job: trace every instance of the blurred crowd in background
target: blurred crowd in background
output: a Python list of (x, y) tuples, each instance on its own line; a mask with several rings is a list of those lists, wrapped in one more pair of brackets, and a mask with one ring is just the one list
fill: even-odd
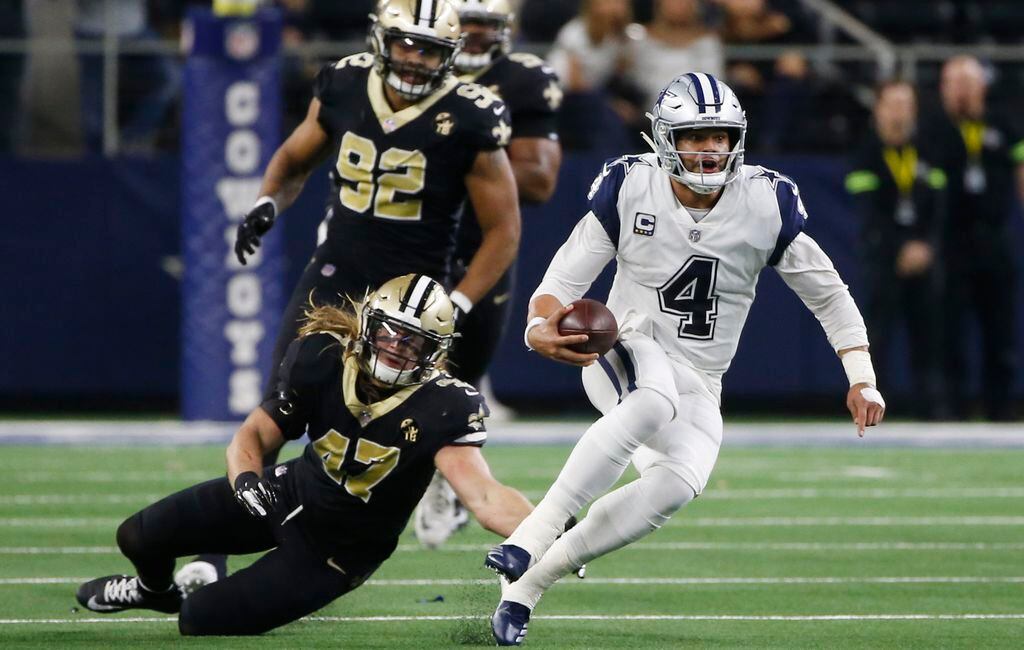
[[(746, 145), (751, 152), (843, 152), (856, 143), (870, 119), (870, 89), (878, 77), (878, 65), (870, 57), (853, 62), (808, 55), (800, 45), (853, 43), (841, 34), (826, 34), (818, 11), (806, 0), (517, 0), (517, 47), (546, 57), (561, 77), (565, 94), (561, 136), (566, 149), (609, 152), (639, 147), (638, 132), (659, 89), (679, 71), (701, 70), (723, 78), (736, 90), (753, 123)], [(111, 29), (118, 38), (117, 117), (119, 152), (140, 153), (175, 149), (182, 60), (173, 50), (187, 7), (206, 0), (0, 0), (0, 83), (0, 96), (15, 100), (0, 102), (0, 150), (36, 154), (103, 151), (105, 38)], [(1024, 3), (1013, 0), (848, 0), (835, 3), (894, 43), (1018, 43), (1024, 39)], [(287, 17), (285, 95), (289, 127), (304, 114), (310, 94), (310, 80), (321, 62), (361, 49), (375, 0), (274, 0)], [(1024, 60), (990, 66), (993, 101), (1013, 104)], [(915, 75), (925, 95), (936, 90), (939, 62), (918, 64)], [(778, 50), (751, 57), (726, 55), (749, 44), (778, 46)], [(28, 38), (27, 53), (12, 45), (20, 38)], [(162, 42), (163, 52), (151, 53)]]
[[(999, 56), (968, 58), (955, 56), (964, 46), (1023, 44), (1024, 0), (515, 0), (515, 48), (545, 57), (562, 81), (560, 134), (564, 149), (595, 159), (647, 149), (639, 134), (650, 127), (645, 116), (661, 88), (680, 72), (699, 70), (720, 77), (735, 90), (748, 114), (747, 161), (780, 154), (824, 154), (847, 160), (846, 197), (858, 207), (863, 306), (883, 386), (896, 322), (905, 322), (913, 402), (901, 410), (925, 419), (966, 418), (967, 332), (976, 327), (981, 345), (981, 385), (986, 417), (997, 421), (1015, 418), (1010, 389), (1018, 370), (1014, 299), (1017, 274), (1011, 217), (1024, 193), (1024, 142), (1018, 116), (1024, 105), (1024, 56), (1004, 48)], [(182, 67), (181, 24), (188, 7), (210, 3), (181, 0), (0, 0), (0, 152), (33, 157), (175, 153), (178, 149)], [(375, 0), (273, 0), (286, 16), (282, 133), (288, 133), (307, 112), (313, 77), (323, 63), (363, 49)], [(823, 7), (842, 10), (876, 35), (875, 47), (822, 19)], [(879, 57), (878, 42), (901, 53), (886, 71)], [(111, 124), (118, 137), (111, 148)]]

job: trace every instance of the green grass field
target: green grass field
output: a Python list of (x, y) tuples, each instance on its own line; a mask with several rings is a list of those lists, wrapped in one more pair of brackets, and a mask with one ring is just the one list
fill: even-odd
[[(536, 610), (526, 645), (538, 648), (1022, 648), (1024, 637), (1024, 450), (805, 449), (725, 448), (706, 494), (674, 517), (666, 527), (638, 543), (591, 563), (587, 580), (565, 579), (551, 590)], [(498, 540), (474, 524), (437, 552), (419, 550), (411, 533), (371, 582), (322, 610), (319, 615), (254, 639), (180, 639), (173, 618), (141, 610), (103, 618), (75, 609), (74, 591), (79, 580), (132, 569), (114, 548), (114, 531), (120, 520), (159, 496), (222, 472), (222, 450), (216, 447), (0, 447), (0, 647), (275, 647), (424, 648), (490, 646), (487, 618), (497, 601), (497, 584), (481, 566), (485, 549)], [(498, 477), (538, 500), (561, 467), (568, 447), (494, 447), (485, 451)]]

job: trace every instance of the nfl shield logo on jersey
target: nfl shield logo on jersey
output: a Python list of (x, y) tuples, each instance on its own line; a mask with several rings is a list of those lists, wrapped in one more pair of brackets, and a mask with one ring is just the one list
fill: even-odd
[(694, 230), (690, 230), (688, 238), (691, 242), (696, 243), (700, 241), (701, 237), (701, 231), (697, 229), (692, 229)]

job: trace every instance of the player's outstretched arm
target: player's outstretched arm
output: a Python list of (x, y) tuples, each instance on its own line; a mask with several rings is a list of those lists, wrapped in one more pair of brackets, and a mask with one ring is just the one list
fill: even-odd
[(445, 446), (435, 454), (435, 465), (448, 481), (462, 503), (469, 509), (484, 528), (504, 537), (510, 535), (524, 518), (532, 511), (532, 505), (520, 492), (499, 482), (492, 476), (490, 469), (479, 448), (474, 446)]
[(259, 475), (262, 471), (262, 459), (268, 453), (281, 447), (285, 441), (280, 428), (274, 421), (261, 407), (257, 407), (249, 415), (236, 432), (227, 449), (226, 456), (229, 481), (234, 485), (238, 476), (245, 472), (253, 472)]
[(507, 147), (508, 154), (520, 196), (525, 201), (543, 203), (550, 199), (555, 190), (562, 157), (560, 144), (556, 140), (540, 137), (521, 137), (512, 139)]
[(478, 152), (472, 168), (465, 178), (465, 184), (482, 232), (482, 241), (478, 250), (471, 260), (464, 277), (454, 290), (469, 300), (469, 305), (458, 304), (465, 311), (481, 299), (499, 280), (515, 258), (519, 243), (521, 223), (515, 179), (507, 155), (503, 149)]
[(240, 224), (236, 235), (235, 252), (241, 264), (245, 265), (247, 255), (252, 255), (260, 244), (260, 238), (270, 230), (279, 214), (294, 203), (310, 174), (324, 159), (330, 148), (330, 138), (319, 122), (320, 101), (313, 98), (304, 120), (277, 150), (271, 159), (264, 174), (259, 199)]
[(556, 296), (548, 294), (540, 294), (531, 299), (529, 310), (529, 319), (525, 335), (525, 342), (529, 348), (552, 360), (579, 366), (588, 366), (597, 361), (599, 354), (584, 354), (571, 350), (568, 346), (586, 342), (589, 336), (583, 334), (564, 336), (559, 333), (558, 324), (564, 316), (573, 310), (573, 304), (563, 306)]

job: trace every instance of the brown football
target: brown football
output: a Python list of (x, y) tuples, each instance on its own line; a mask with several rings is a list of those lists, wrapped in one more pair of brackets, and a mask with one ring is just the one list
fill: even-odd
[(568, 335), (585, 334), (589, 336), (588, 341), (569, 347), (575, 351), (586, 354), (595, 353), (603, 355), (612, 348), (618, 338), (618, 326), (614, 315), (605, 305), (600, 302), (590, 299), (581, 299), (572, 303), (574, 307), (559, 323), (559, 333), (564, 336)]

